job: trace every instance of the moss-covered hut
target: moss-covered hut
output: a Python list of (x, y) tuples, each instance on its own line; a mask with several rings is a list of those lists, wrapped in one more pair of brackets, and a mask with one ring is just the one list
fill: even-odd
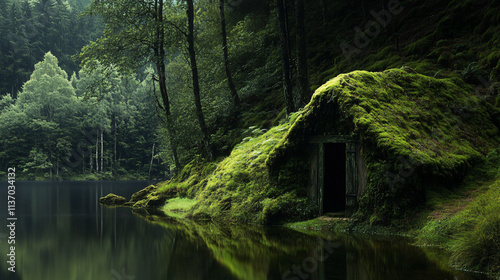
[(498, 109), (490, 103), (491, 96), (481, 96), (459, 79), (438, 79), (418, 74), (407, 68), (377, 72), (357, 71), (338, 76), (317, 89), (308, 105), (290, 116), (284, 123), (268, 130), (254, 128), (251, 134), (232, 150), (231, 155), (216, 164), (194, 161), (186, 166), (177, 178), (157, 185), (134, 202), (134, 208), (148, 207), (150, 200), (169, 202), (171, 198), (184, 197), (193, 200), (184, 211), (186, 217), (244, 223), (276, 224), (307, 219), (329, 212), (345, 212), (347, 216), (355, 215), (357, 220), (369, 220), (373, 223), (384, 223), (395, 219), (404, 218), (425, 201), (426, 190), (437, 186), (454, 187), (474, 164), (482, 161), (488, 152), (499, 146)]
[[(487, 153), (499, 145), (498, 109), (474, 93), (474, 89), (457, 79), (437, 79), (421, 75), (408, 68), (375, 72), (357, 71), (338, 76), (317, 89), (310, 102), (302, 111), (292, 118), (289, 130), (269, 155), (266, 162), (278, 185), (296, 184), (297, 172), (307, 179), (307, 195), (319, 208), (319, 214), (331, 211), (344, 211), (349, 215), (360, 209), (359, 214), (374, 221), (382, 221), (392, 218), (401, 218), (425, 200), (425, 189), (438, 185), (451, 187), (462, 179), (471, 166), (482, 160)], [(283, 176), (283, 169), (296, 167), (294, 178)], [(309, 162), (307, 168), (297, 169), (296, 162)], [(303, 179), (297, 187), (305, 184)]]

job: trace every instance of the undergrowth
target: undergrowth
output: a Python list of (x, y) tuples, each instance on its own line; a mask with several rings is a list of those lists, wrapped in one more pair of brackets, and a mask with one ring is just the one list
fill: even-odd
[(442, 247), (451, 254), (450, 264), (463, 268), (487, 272), (494, 275), (500, 275), (500, 156), (498, 149), (490, 153), (485, 164), (475, 170), (478, 174), (472, 174), (469, 179), (458, 192), (441, 191), (429, 194), (430, 198), (426, 208), (435, 210), (427, 215), (427, 219), (422, 228), (417, 231), (418, 244), (422, 244)]

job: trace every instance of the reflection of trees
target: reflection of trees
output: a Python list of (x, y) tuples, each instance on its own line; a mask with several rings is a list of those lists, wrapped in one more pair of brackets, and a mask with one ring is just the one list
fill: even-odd
[[(142, 279), (196, 280), (200, 279), (282, 279), (283, 273), (291, 269), (292, 265), (301, 265), (305, 258), (313, 256), (320, 244), (317, 237), (278, 227), (242, 226), (221, 226), (214, 224), (198, 224), (192, 221), (161, 217), (159, 213), (142, 213), (141, 218), (130, 215), (130, 210), (121, 208), (109, 209), (97, 206), (97, 198), (108, 192), (100, 187), (69, 194), (64, 188), (51, 188), (52, 193), (41, 188), (31, 189), (25, 194), (19, 193), (20, 201), (30, 202), (24, 209), (26, 215), (18, 220), (16, 245), (17, 279), (43, 279), (65, 280), (88, 279), (113, 279), (112, 270), (122, 274), (122, 269), (129, 275)], [(357, 236), (337, 234), (326, 237), (338, 245), (308, 278), (312, 280), (337, 279), (375, 280), (383, 279), (473, 279), (451, 271), (445, 272), (430, 261), (420, 249), (391, 238), (375, 238), (371, 236)], [(6, 254), (0, 254), (0, 279), (15, 279), (3, 274), (7, 271)], [(1, 240), (0, 252), (7, 252), (6, 238)], [(145, 223), (142, 217), (156, 224)], [(326, 250), (319, 250), (326, 256)]]
[[(304, 259), (312, 256), (319, 245), (316, 237), (286, 229), (254, 226), (240, 227), (236, 226), (226, 227), (210, 224), (201, 225), (194, 222), (184, 220), (180, 221), (153, 215), (145, 215), (147, 219), (164, 227), (169, 232), (177, 228), (177, 233), (183, 236), (184, 245), (178, 243), (170, 267), (182, 267), (182, 263), (189, 260), (194, 264), (193, 270), (206, 271), (206, 267), (202, 265), (203, 261), (193, 258), (193, 254), (187, 250), (194, 244), (200, 244), (208, 248), (213, 258), (220, 264), (228, 269), (236, 279), (281, 279), (284, 272), (290, 269), (291, 265), (301, 265)], [(450, 271), (444, 271), (435, 264), (429, 261), (424, 252), (418, 248), (410, 245), (407, 240), (395, 237), (379, 237), (356, 235), (332, 234), (326, 238), (342, 246), (329, 255), (325, 250), (321, 250), (323, 257), (328, 256), (324, 262), (319, 262), (318, 269), (307, 279), (345, 279), (349, 280), (404, 279), (458, 279), (463, 280), (474, 279), (464, 274)], [(202, 275), (187, 274), (186, 272), (169, 270), (170, 279), (201, 279)], [(290, 279), (298, 275), (290, 275)]]
[[(119, 218), (121, 211), (116, 210), (128, 211), (126, 209), (113, 209), (103, 211), (102, 236), (101, 229), (97, 228), (93, 219), (77, 219), (86, 225), (72, 226), (64, 216), (52, 218), (52, 223), (45, 219), (40, 219), (36, 221), (46, 223), (46, 229), (26, 239), (20, 238), (16, 241), (17, 273), (22, 279), (43, 279), (66, 280), (89, 279), (111, 279), (113, 270), (121, 272), (123, 267), (128, 275), (137, 275), (149, 279), (156, 279), (157, 274), (166, 274), (165, 262), (168, 262), (171, 255), (168, 249), (172, 242), (162, 228), (150, 226), (137, 227), (137, 222), (131, 219), (123, 220)], [(5, 263), (2, 256), (2, 270), (6, 270)], [(142, 238), (145, 236), (151, 237), (154, 239)], [(7, 249), (2, 248), (2, 253)]]
[(351, 236), (342, 240), (346, 247), (346, 259), (347, 275), (346, 279), (366, 280), (370, 279), (416, 279), (457, 279), (463, 280), (468, 279), (475, 279), (470, 276), (449, 269), (445, 271), (435, 263), (429, 260), (424, 252), (420, 249), (409, 244), (407, 240), (397, 237)]
[[(224, 227), (214, 224), (207, 224), (201, 225), (189, 220), (175, 221), (162, 217), (149, 215), (145, 217), (152, 222), (159, 224), (170, 231), (174, 228), (178, 228), (178, 234), (181, 234), (187, 238), (178, 240), (187, 240), (192, 243), (201, 244), (208, 248), (213, 258), (218, 263), (227, 268), (236, 279), (254, 280), (267, 279), (281, 279), (284, 272), (290, 269), (291, 265), (296, 264), (300, 265), (303, 259), (311, 255), (318, 245), (317, 238), (284, 228), (269, 228), (257, 226), (249, 226), (243, 227), (239, 226)], [(169, 267), (179, 267), (178, 263), (182, 263), (182, 259), (193, 259), (193, 253), (182, 249), (183, 244), (177, 244), (176, 255)], [(175, 278), (185, 272), (175, 272), (169, 270), (169, 276), (176, 276), (171, 279), (203, 279), (190, 275), (189, 277), (183, 274), (186, 278)], [(179, 260), (178, 252), (182, 252)], [(199, 270), (197, 266), (191, 270)], [(315, 274), (312, 279), (318, 279)], [(199, 262), (196, 258), (193, 262)], [(186, 255), (182, 256), (183, 251)]]
[[(67, 280), (86, 279), (113, 279), (112, 270), (121, 273), (123, 267), (128, 275), (135, 275), (137, 279), (157, 279), (157, 274), (166, 274), (165, 261), (169, 261), (171, 255), (168, 249), (172, 242), (170, 238), (172, 234), (157, 226), (151, 226), (136, 217), (131, 216), (128, 209), (106, 209), (98, 205), (97, 198), (102, 192), (100, 187), (79, 188), (69, 191), (69, 187), (38, 185), (32, 188), (19, 188), (19, 197), (20, 205), (16, 230), (16, 274), (2, 275), (7, 270), (6, 255), (2, 253), (0, 257), (0, 279), (41, 279)], [(0, 244), (0, 252), (7, 252), (8, 244), (2, 240)], [(110, 189), (105, 187), (104, 192)]]

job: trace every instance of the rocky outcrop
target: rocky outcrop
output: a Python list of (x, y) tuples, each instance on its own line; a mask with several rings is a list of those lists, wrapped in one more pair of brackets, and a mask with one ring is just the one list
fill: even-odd
[(102, 196), (99, 200), (99, 203), (108, 206), (121, 206), (126, 202), (126, 198), (117, 195), (112, 193), (111, 193), (103, 197)]

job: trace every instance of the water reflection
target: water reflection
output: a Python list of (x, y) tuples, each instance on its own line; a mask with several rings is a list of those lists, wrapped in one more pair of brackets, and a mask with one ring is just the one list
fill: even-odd
[[(66, 183), (39, 182), (19, 184), (17, 197), (16, 274), (7, 272), (6, 258), (7, 246), (4, 238), (0, 244), (0, 279), (12, 279), (41, 280), (114, 279), (118, 280), (137, 279), (153, 280), (160, 279), (176, 280), (227, 279), (257, 280), (264, 279), (371, 279), (482, 279), (477, 276), (449, 270), (443, 270), (436, 264), (430, 261), (420, 249), (410, 246), (403, 240), (360, 236), (332, 235), (325, 239), (304, 234), (281, 227), (238, 226), (223, 227), (212, 224), (200, 225), (190, 221), (178, 221), (148, 213), (131, 213), (130, 209), (120, 208), (103, 208), (97, 202), (98, 197), (113, 192), (128, 196), (138, 189), (147, 186), (146, 182), (99, 183), (78, 182)], [(0, 202), (0, 208), (6, 208), (5, 202)]]
[[(213, 225), (199, 225), (193, 222), (183, 221), (180, 231), (193, 242), (198, 242), (202, 240), (218, 263), (227, 268), (234, 277), (229, 279), (296, 279), (338, 279), (359, 280), (390, 279), (485, 279), (480, 275), (474, 275), (452, 270), (442, 270), (436, 263), (430, 262), (423, 251), (409, 244), (407, 240), (401, 238), (379, 237), (357, 235), (333, 234), (321, 238), (303, 234), (283, 228), (256, 227), (234, 227), (226, 228)], [(179, 228), (179, 224), (173, 223), (166, 219), (149, 215), (147, 219), (168, 229), (175, 227)], [(183, 279), (174, 274), (172, 279)], [(175, 266), (182, 267), (182, 260)], [(184, 278), (188, 279), (205, 279), (203, 278)]]

